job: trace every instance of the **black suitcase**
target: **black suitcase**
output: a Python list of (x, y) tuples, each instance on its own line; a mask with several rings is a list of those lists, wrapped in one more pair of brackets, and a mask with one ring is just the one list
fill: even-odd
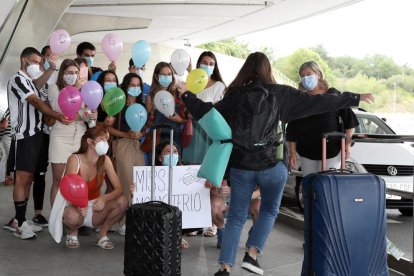
[[(124, 257), (124, 275), (131, 276), (172, 276), (181, 275), (181, 250), (182, 228), (182, 216), (181, 212), (177, 207), (170, 205), (171, 201), (171, 192), (173, 167), (170, 166), (168, 200), (168, 204), (158, 201), (154, 201), (138, 204), (134, 204), (127, 210), (126, 219), (126, 227)], [(153, 126), (153, 133), (152, 171), (153, 173), (155, 165), (155, 156), (156, 128), (160, 128), (160, 126)], [(170, 126), (170, 146), (173, 147), (173, 130)], [(152, 187), (154, 183), (154, 174), (152, 173), (151, 183)], [(155, 198), (154, 197), (153, 189), (151, 189), (151, 199)], [(172, 150), (170, 156), (172, 159)]]

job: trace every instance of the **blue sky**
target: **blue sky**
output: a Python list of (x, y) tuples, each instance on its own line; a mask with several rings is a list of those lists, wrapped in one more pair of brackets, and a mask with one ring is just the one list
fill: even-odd
[(236, 39), (248, 42), (255, 50), (262, 46), (272, 47), (278, 57), (289, 55), (299, 48), (306, 48), (322, 44), (331, 56), (339, 56), (346, 55), (361, 58), (367, 55), (380, 54), (392, 57), (397, 64), (407, 64), (414, 68), (414, 1), (408, 0), (365, 0), (358, 3), (330, 12), (310, 18), (271, 29), (239, 37)]

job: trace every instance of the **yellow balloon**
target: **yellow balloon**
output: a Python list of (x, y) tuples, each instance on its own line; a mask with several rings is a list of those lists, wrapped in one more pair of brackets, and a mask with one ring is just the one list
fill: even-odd
[(186, 81), (186, 85), (189, 91), (193, 92), (194, 93), (198, 93), (203, 90), (206, 86), (208, 82), (208, 76), (206, 71), (202, 69), (198, 68), (193, 70), (188, 74)]

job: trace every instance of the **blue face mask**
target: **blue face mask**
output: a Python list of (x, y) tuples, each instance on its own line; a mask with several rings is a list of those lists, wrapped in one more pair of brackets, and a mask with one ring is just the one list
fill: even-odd
[(47, 70), (50, 68), (50, 65), (47, 59), (46, 59), (44, 63), (44, 67), (46, 71)]
[(129, 87), (127, 92), (128, 92), (129, 95), (135, 97), (139, 96), (141, 93), (141, 88), (139, 87)]
[(210, 77), (213, 74), (215, 66), (211, 66), (203, 64), (200, 64), (200, 68), (206, 71), (208, 76)]
[(172, 75), (159, 75), (159, 82), (162, 87), (168, 87), (172, 82)]
[[(167, 155), (163, 155), (163, 165), (166, 166), (170, 166), (170, 154), (165, 154)], [(179, 158), (178, 154), (174, 153), (173, 152), (172, 161), (172, 166), (176, 166), (178, 163)]]
[(82, 58), (86, 59), (88, 66), (88, 67), (92, 67), (93, 66), (94, 58), (95, 57), (84, 57)]
[(312, 74), (312, 75), (305, 76), (301, 78), (301, 82), (305, 89), (309, 91), (313, 90), (317, 85), (318, 83), (318, 78), (316, 74)]
[(107, 82), (105, 83), (104, 84), (104, 91), (108, 91), (110, 89), (114, 87), (118, 87), (117, 86), (115, 82)]

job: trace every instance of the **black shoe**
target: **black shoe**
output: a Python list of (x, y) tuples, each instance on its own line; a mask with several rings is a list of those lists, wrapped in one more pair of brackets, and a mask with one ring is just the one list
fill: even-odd
[(35, 225), (42, 227), (46, 227), (48, 226), (48, 222), (46, 218), (43, 215), (39, 214), (34, 217), (33, 218), (32, 220)]
[(255, 273), (259, 275), (263, 275), (263, 270), (260, 266), (256, 258), (256, 260), (255, 260), (246, 252), (241, 265), (242, 268), (250, 272)]
[(78, 228), (78, 235), (81, 236), (90, 236), (92, 232), (92, 228), (91, 228), (84, 226), (82, 226)]
[(219, 270), (216, 274), (215, 272), (214, 276), (228, 276), (231, 274), (226, 270), (228, 269), (223, 269), (225, 270)]

